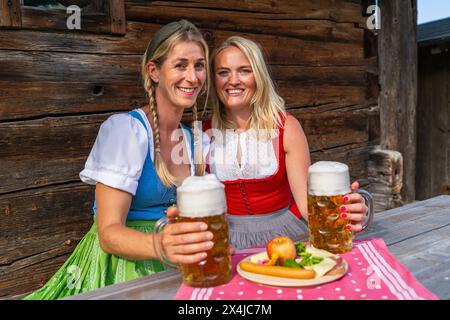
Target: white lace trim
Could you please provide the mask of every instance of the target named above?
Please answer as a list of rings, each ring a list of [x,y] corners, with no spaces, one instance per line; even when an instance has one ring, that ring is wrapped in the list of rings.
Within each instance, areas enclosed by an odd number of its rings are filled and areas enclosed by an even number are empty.
[[[212,172],[221,180],[252,179],[266,178],[276,173],[278,166],[278,162],[272,139],[258,139],[255,130],[250,130],[240,133],[233,130],[227,130],[224,139],[213,139],[210,146],[212,162],[210,166]],[[240,165],[237,158],[238,152],[238,143],[240,144],[241,150],[241,160]]]

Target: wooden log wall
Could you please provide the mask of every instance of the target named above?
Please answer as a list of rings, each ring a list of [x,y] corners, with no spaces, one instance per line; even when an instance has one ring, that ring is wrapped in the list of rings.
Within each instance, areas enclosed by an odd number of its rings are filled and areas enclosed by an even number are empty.
[[[361,1],[351,0],[214,1],[198,0],[181,2],[125,1],[126,33],[122,36],[36,28],[1,29],[0,37],[0,168],[0,297],[18,297],[41,286],[62,264],[91,225],[93,188],[80,182],[78,174],[82,169],[101,122],[114,113],[127,111],[145,104],[144,94],[140,81],[139,62],[149,40],[161,25],[182,18],[188,18],[200,28],[211,47],[232,35],[239,34],[257,41],[264,47],[271,71],[279,91],[286,101],[287,107],[302,123],[309,142],[313,160],[335,160],[349,163],[352,178],[367,184],[367,163],[370,151],[379,141],[378,74],[376,41],[366,27],[365,9]]]

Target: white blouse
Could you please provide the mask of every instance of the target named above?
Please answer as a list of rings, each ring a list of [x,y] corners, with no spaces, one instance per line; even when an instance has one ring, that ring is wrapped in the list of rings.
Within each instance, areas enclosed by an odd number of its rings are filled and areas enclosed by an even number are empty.
[[[227,130],[223,138],[213,138],[210,147],[210,169],[219,179],[223,181],[241,179],[256,179],[268,177],[276,173],[278,166],[277,154],[278,150],[275,150],[273,141],[272,139],[258,139],[255,129],[251,129],[240,133],[234,130]],[[241,149],[241,156],[240,163],[238,160],[238,144]],[[278,140],[278,135],[272,138]],[[278,143],[274,144],[278,147]]]
[[[154,153],[153,134],[151,126],[143,110],[139,109],[134,109],[142,116],[148,129],[148,132],[139,120],[127,113],[118,114],[110,116],[101,126],[97,137],[86,162],[85,167],[80,173],[80,177],[83,182],[94,185],[98,182],[127,192],[133,195],[135,195],[146,157],[148,152],[150,151],[151,160],[154,161]],[[191,167],[191,175],[193,175],[195,168],[192,164],[191,149],[191,136],[184,130],[182,130]],[[203,151],[207,153],[207,145],[204,145]],[[202,138],[202,143],[207,140]]]

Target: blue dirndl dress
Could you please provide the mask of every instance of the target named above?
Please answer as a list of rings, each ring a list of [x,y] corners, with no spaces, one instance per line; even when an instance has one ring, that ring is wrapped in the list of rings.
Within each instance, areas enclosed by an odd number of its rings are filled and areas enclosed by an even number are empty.
[[[176,187],[164,187],[156,172],[152,159],[153,151],[153,137],[152,130],[142,110],[136,109],[126,114],[115,115],[106,120],[100,129],[99,134],[84,169],[80,174],[82,180],[91,184],[98,182],[130,192],[133,196],[126,223],[127,226],[141,232],[152,233],[157,220],[165,215],[165,210],[176,202]],[[148,275],[164,270],[164,265],[158,260],[132,261],[104,252],[99,245],[96,217],[97,209],[94,201],[94,222],[91,228],[78,244],[74,251],[61,267],[44,286],[24,298],[28,300],[45,299],[58,299]],[[143,157],[143,164],[135,165],[136,171],[128,176],[123,176],[123,168],[127,169],[127,159],[115,167],[108,163],[102,163],[102,159],[114,158],[127,151],[127,146],[120,148],[121,140],[128,144],[126,140],[134,137],[115,137],[110,134],[119,127],[125,127],[130,124],[131,132],[140,132],[140,143],[141,149],[148,145],[147,151]],[[192,165],[193,146],[192,129],[183,125],[183,134],[188,145],[188,152]],[[106,155],[102,147],[118,145],[120,150],[112,151]],[[134,180],[129,177],[135,177],[140,174],[139,178]],[[193,165],[190,172],[193,174]]]

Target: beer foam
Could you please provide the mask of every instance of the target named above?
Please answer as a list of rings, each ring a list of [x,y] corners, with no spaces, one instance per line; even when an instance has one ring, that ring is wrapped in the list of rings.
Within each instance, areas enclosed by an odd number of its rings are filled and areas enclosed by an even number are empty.
[[[349,169],[347,165],[339,162],[329,161],[319,161],[310,166],[308,170],[308,194],[312,195],[321,196],[343,195],[351,192],[349,176]]]
[[[225,213],[227,209],[226,204],[226,200],[224,186],[217,178],[214,174],[210,174],[203,176],[191,176],[185,179],[181,185],[177,189],[177,206],[180,212],[180,216],[187,217],[203,217],[212,216]]]

